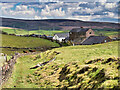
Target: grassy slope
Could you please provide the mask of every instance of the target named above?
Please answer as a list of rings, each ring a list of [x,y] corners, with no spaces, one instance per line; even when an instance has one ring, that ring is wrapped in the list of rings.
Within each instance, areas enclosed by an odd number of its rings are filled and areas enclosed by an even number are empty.
[[[5,47],[12,47],[23,48],[27,48],[32,47],[30,48],[35,47],[51,47],[58,46],[58,44],[52,42],[44,39],[29,37],[20,37],[8,35],[2,35],[2,46]]]
[[[71,87],[83,87],[85,90],[85,87],[91,87],[95,86],[94,88],[102,87],[113,88],[113,86],[118,86],[118,79],[114,79],[117,77],[118,77],[118,72],[117,68],[118,64],[117,65],[118,59],[114,58],[113,57],[118,57],[118,42],[116,41],[114,42],[113,42],[102,44],[86,46],[74,46],[58,48],[58,49],[49,50],[45,52],[40,54],[41,56],[41,58],[37,57],[40,55],[35,55],[22,57],[18,59],[12,76],[9,80],[3,87],[12,88],[15,86],[18,88],[24,88],[43,87],[66,87],[64,86]],[[55,57],[56,57],[56,60],[44,66],[37,69],[31,70],[29,68],[35,65],[39,62],[39,63],[49,60]],[[103,63],[107,61],[109,57],[112,57],[112,58],[117,61],[115,61],[107,63]],[[89,61],[90,60],[94,63],[86,64],[84,63]],[[97,61],[93,61],[97,59],[98,58],[104,58],[103,60],[101,59]],[[89,68],[86,72],[82,72],[85,71],[86,66]],[[59,52],[61,54],[55,55],[57,54],[53,51]]]
[[[59,48],[55,50],[62,52],[60,53],[64,53],[57,56],[59,59],[63,59],[63,61],[67,63],[68,62],[75,61],[79,61],[83,62],[85,60],[95,59],[100,57],[105,58],[105,57],[108,58],[106,57],[116,56],[117,58],[118,54],[118,42],[112,42],[108,43],[93,45],[85,45],[81,46],[83,45],[76,46],[72,47],[74,46]]]
[[[59,47],[60,46],[56,43],[43,39],[30,37],[20,37],[8,35],[2,35],[2,46],[5,47],[10,47],[25,48],[36,48],[40,47],[40,49],[36,49],[36,51],[40,51],[42,47],[43,48],[55,47]],[[22,50],[26,50],[29,51],[26,49],[14,49],[4,48],[3,47],[2,52],[7,54],[10,55],[15,53],[16,51],[16,53],[19,52],[20,53],[24,51]],[[1,47],[0,49],[1,51]]]

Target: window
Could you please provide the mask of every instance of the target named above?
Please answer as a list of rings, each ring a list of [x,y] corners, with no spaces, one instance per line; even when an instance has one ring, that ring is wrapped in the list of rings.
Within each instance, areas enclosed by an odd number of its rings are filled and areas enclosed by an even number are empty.
[[[92,34],[92,32],[88,33],[91,34]]]

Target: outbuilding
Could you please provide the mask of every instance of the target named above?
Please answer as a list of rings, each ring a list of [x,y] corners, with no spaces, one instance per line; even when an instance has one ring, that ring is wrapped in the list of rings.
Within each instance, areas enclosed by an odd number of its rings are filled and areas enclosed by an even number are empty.
[[[54,34],[53,39],[54,40],[59,40],[57,41],[61,42],[65,40],[65,38],[69,37],[69,33],[56,33],[58,34]]]
[[[81,45],[88,45],[99,44],[109,42],[113,40],[109,37],[107,36],[91,36],[85,39],[85,40],[81,42]]]

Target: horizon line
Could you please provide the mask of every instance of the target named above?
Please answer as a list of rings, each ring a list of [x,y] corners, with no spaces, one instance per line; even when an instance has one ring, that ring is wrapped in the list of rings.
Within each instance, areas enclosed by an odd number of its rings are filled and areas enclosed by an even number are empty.
[[[53,19],[48,19],[50,18],[44,19],[38,19],[26,18],[19,18],[7,17],[1,17],[0,15],[0,18],[12,19],[23,20],[35,20],[37,21],[41,20],[73,20],[86,22],[98,22],[109,23],[113,23],[120,24],[119,20],[118,18],[118,22],[114,22],[110,21],[112,22],[108,21],[86,21],[78,19],[68,19],[64,18],[64,19],[63,18]]]

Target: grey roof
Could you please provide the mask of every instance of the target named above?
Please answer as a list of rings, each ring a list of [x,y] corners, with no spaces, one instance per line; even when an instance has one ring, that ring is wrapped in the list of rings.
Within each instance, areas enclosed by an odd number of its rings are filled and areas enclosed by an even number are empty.
[[[77,32],[81,33],[85,33],[90,29],[88,28],[74,28],[69,32],[76,32],[79,33]]]
[[[101,43],[108,37],[106,36],[91,36],[89,37],[84,41],[80,44],[85,45],[97,44]]]
[[[61,37],[66,37],[64,38],[69,37],[69,33],[57,33],[54,35],[56,35],[60,38]]]

